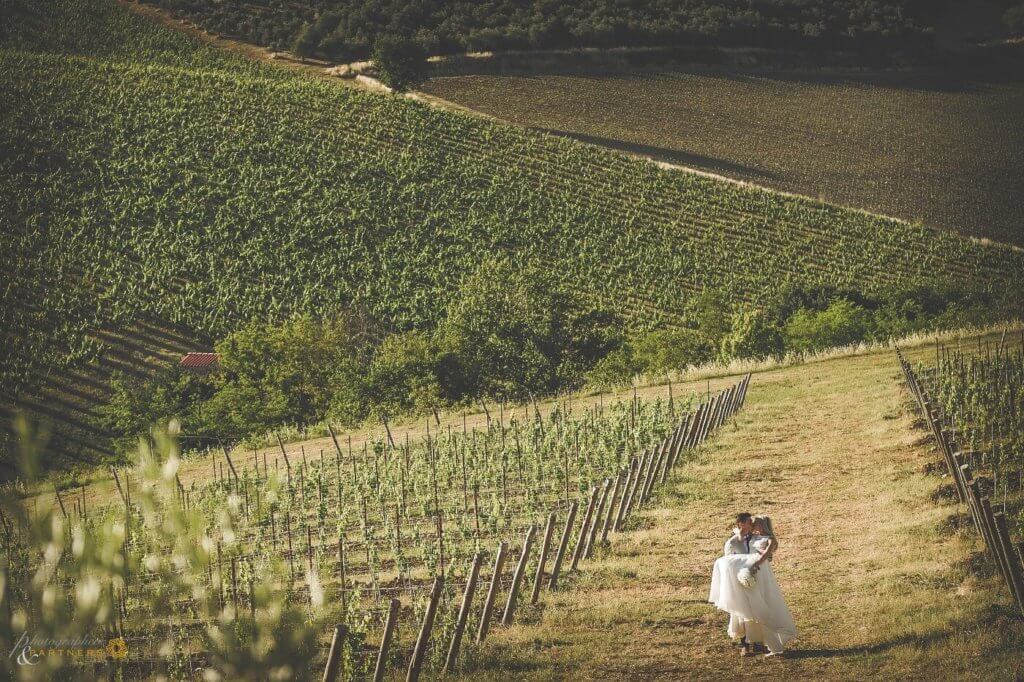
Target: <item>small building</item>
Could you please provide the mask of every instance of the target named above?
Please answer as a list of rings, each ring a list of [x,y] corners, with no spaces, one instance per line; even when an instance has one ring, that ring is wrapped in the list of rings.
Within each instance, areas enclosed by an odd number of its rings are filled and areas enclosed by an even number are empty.
[[[219,354],[206,352],[189,352],[182,357],[180,361],[180,366],[187,371],[197,374],[207,374],[216,371],[219,367]]]

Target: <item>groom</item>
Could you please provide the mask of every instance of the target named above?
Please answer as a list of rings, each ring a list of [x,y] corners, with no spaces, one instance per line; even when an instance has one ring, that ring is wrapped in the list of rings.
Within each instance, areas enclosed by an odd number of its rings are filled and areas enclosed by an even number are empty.
[[[753,517],[750,513],[744,512],[736,515],[736,529],[734,533],[726,542],[723,551],[723,555],[738,554],[747,554],[751,552],[750,545],[753,532]],[[730,621],[728,631],[732,634],[738,633],[740,637],[741,656],[747,657],[755,654],[756,650],[763,647],[761,643],[748,642],[745,624],[735,614],[730,614]]]

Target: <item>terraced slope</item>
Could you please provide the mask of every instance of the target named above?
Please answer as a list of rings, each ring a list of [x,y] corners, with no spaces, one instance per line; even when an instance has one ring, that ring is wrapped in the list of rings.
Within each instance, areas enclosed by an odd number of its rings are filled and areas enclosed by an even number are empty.
[[[128,352],[109,343],[142,322],[162,330],[177,330],[178,350],[207,341],[254,317],[279,318],[302,310],[326,316],[357,305],[396,328],[429,325],[438,319],[463,276],[494,256],[545,267],[552,286],[577,293],[589,305],[619,311],[632,326],[683,323],[691,297],[704,288],[722,289],[734,301],[758,302],[784,282],[831,283],[867,290],[954,280],[996,286],[1019,278],[1024,269],[1021,252],[845,210],[669,171],[615,153],[390,97],[366,93],[220,55],[164,28],[149,25],[104,1],[64,0],[53,5],[61,19],[43,25],[48,34],[10,38],[0,52],[0,98],[10,106],[0,126],[0,216],[12,277],[1,291],[0,322],[9,350],[2,360],[3,394],[36,403],[46,376],[72,393],[81,373],[102,377]],[[163,347],[143,340],[134,356],[158,356]]]

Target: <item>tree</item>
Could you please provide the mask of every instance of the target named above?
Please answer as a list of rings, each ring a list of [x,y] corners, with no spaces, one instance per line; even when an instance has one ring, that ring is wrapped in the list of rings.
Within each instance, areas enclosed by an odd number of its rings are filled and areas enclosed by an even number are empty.
[[[690,366],[698,365],[711,361],[715,356],[715,347],[700,330],[690,329],[655,330],[639,338],[631,344],[640,371],[650,374],[663,374],[671,370],[683,370]]]
[[[547,392],[556,387],[562,352],[560,332],[567,317],[567,301],[545,279],[541,272],[515,266],[506,260],[484,261],[461,285],[459,295],[448,308],[447,318],[439,329],[442,351],[448,354],[444,379],[451,395],[490,395],[496,397],[524,397],[530,393]]]
[[[783,346],[781,334],[777,326],[760,310],[745,308],[738,311],[733,315],[731,329],[722,340],[720,356],[724,360],[745,358],[762,359],[781,354]]]
[[[313,56],[317,50],[322,36],[316,24],[305,23],[295,40],[292,48],[294,53],[302,58]]]
[[[425,80],[428,72],[427,57],[425,49],[416,41],[396,36],[382,36],[376,41],[372,57],[377,74],[382,82],[398,93],[417,86]]]
[[[813,311],[801,308],[786,322],[784,333],[787,349],[802,352],[822,350],[827,348],[847,345],[864,340],[868,332],[870,317],[863,308],[845,299],[834,300],[825,311]]]

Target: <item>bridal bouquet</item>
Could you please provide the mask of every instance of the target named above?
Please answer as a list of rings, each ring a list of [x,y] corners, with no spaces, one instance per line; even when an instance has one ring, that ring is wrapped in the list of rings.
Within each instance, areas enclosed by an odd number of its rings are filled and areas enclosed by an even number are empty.
[[[737,579],[741,586],[747,589],[753,589],[756,585],[756,572],[748,567],[743,567],[737,574]]]

